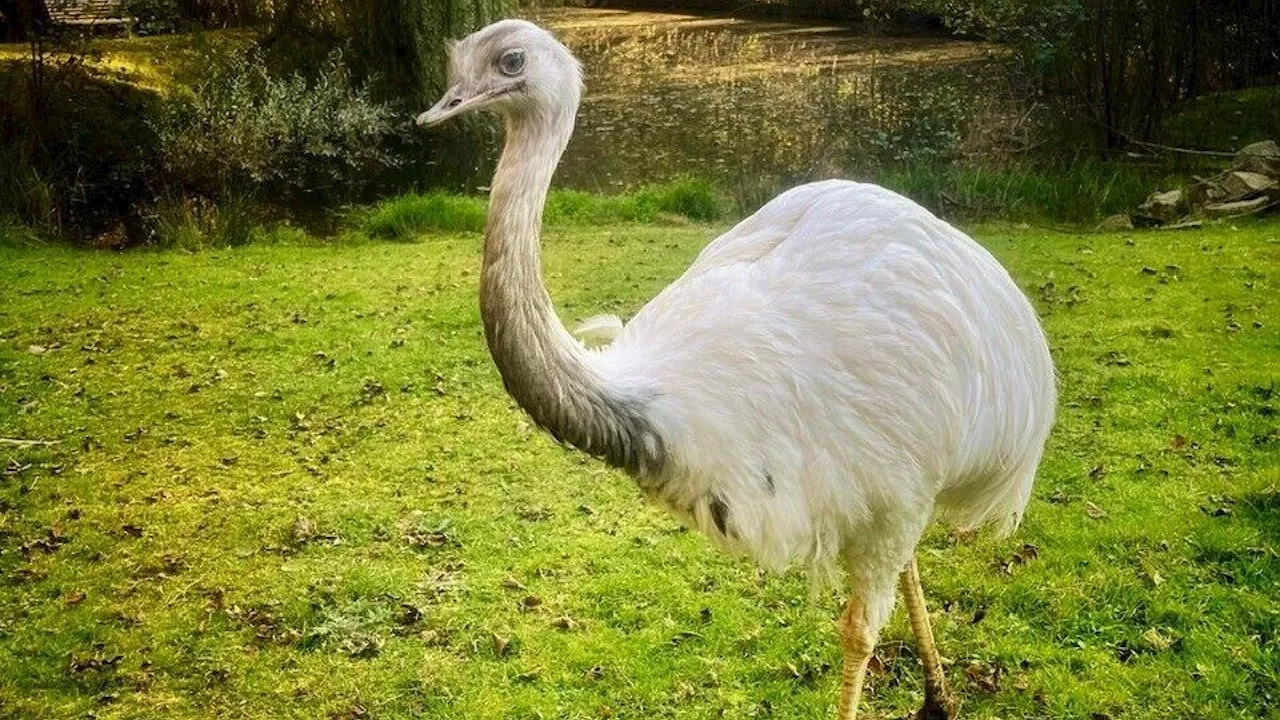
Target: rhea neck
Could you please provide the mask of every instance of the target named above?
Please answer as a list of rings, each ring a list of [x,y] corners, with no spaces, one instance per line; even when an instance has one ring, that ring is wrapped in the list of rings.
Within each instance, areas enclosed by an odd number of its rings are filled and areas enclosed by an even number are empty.
[[[573,131],[576,102],[559,107],[508,115],[504,149],[492,182],[480,291],[481,310],[488,346],[508,392],[531,417],[558,439],[642,477],[658,473],[664,457],[662,440],[646,416],[648,396],[602,373],[587,350],[570,335],[556,315],[541,272],[540,230],[550,180]]]

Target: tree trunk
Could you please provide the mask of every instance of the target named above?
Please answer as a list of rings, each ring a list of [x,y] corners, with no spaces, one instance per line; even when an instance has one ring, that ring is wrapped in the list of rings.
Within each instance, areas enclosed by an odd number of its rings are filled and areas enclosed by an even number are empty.
[[[44,0],[0,0],[0,14],[4,15],[3,39],[8,42],[18,42],[25,41],[32,37],[45,34],[50,28],[50,17]]]

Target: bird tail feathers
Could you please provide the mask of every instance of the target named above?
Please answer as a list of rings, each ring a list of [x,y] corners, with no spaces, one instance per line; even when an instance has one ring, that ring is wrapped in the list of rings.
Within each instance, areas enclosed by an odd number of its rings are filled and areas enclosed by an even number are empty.
[[[623,323],[617,315],[596,315],[585,320],[574,329],[573,334],[581,341],[597,345],[604,345],[613,341],[623,329]]]

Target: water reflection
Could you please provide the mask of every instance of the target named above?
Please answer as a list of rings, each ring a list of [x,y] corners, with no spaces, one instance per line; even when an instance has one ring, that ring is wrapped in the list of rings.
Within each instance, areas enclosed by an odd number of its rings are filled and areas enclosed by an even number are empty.
[[[714,179],[747,203],[773,195],[778,187],[821,177],[868,177],[889,164],[942,162],[975,151],[973,144],[989,141],[993,129],[1017,115],[1006,54],[999,46],[930,35],[902,35],[811,23],[771,22],[609,10],[572,9],[547,12],[534,19],[552,28],[583,62],[588,88],[575,134],[557,175],[556,185],[592,190],[614,190],[687,174]]]

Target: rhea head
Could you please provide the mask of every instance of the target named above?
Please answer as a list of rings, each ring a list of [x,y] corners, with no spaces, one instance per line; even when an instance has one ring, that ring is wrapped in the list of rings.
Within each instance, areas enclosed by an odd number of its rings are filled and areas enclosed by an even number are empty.
[[[569,50],[545,30],[529,22],[518,20],[503,20],[487,26],[455,43],[451,49],[449,68],[449,88],[439,102],[416,119],[419,126],[431,126],[450,118],[473,110],[486,109],[497,113],[510,123],[528,119],[572,121],[582,94],[581,67]]]

